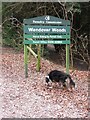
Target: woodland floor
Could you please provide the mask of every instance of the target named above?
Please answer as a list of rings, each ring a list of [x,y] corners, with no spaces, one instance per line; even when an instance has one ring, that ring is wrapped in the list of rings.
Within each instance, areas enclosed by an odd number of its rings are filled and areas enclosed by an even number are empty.
[[[1,54],[2,60],[2,74],[0,88],[2,103],[1,105],[2,109],[2,117],[7,118],[30,118],[79,118],[88,118],[88,71],[82,70],[77,70],[79,69],[74,70],[73,74],[71,69],[70,72],[72,77],[75,81],[77,88],[72,92],[66,90],[63,90],[57,87],[53,88],[47,88],[45,84],[45,77],[49,71],[55,69],[65,71],[65,68],[59,64],[56,63],[52,61],[42,58],[41,63],[41,68],[40,72],[36,72],[36,60],[32,57],[28,64],[28,78],[25,78],[24,69],[24,56],[23,52],[15,52],[13,49],[9,48],[2,48],[2,56]],[[56,58],[54,56],[54,58],[56,62]]]

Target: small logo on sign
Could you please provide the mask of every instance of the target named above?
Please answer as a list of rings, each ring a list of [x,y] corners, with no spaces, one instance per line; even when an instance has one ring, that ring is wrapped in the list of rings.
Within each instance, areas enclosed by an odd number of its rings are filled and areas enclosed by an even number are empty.
[[[50,16],[46,16],[45,19],[46,20],[50,20]]]

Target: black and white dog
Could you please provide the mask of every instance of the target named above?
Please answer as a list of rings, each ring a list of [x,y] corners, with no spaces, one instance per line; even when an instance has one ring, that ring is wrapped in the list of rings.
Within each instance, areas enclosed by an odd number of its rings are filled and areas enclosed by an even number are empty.
[[[46,77],[46,82],[48,85],[50,81],[55,83],[59,83],[62,87],[65,87],[70,89],[75,88],[75,82],[72,80],[70,75],[61,71],[55,70],[51,71]]]

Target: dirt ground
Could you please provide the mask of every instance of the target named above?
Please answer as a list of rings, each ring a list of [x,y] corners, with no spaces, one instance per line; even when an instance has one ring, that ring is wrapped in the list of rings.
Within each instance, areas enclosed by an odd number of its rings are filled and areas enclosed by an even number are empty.
[[[0,88],[1,98],[2,116],[0,117],[9,118],[36,118],[88,118],[88,81],[87,83],[88,77],[88,71],[85,71],[75,70],[73,74],[72,75],[72,70],[70,70],[71,75],[74,80],[76,84],[76,89],[72,92],[65,90],[63,90],[57,86],[52,88],[48,88],[45,84],[45,77],[49,71],[55,69],[65,71],[65,68],[58,64],[52,62],[43,58],[42,59],[41,64],[41,68],[40,72],[36,72],[36,61],[32,56],[31,60],[28,65],[28,78],[25,78],[24,69],[24,54],[20,52],[16,52],[10,48],[2,48],[2,56],[1,54],[2,60],[2,73]]]

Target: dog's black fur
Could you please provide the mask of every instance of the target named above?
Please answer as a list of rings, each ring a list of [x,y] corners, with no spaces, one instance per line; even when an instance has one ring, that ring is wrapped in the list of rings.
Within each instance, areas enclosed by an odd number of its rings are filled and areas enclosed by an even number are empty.
[[[73,88],[71,87],[75,88],[75,84],[73,80],[72,80],[70,75],[61,71],[55,70],[51,71],[48,75],[47,77],[46,75],[46,83],[49,83],[51,79],[52,83],[53,82],[61,83],[64,87],[68,87],[66,86],[66,82],[68,79],[69,85],[71,88]]]

